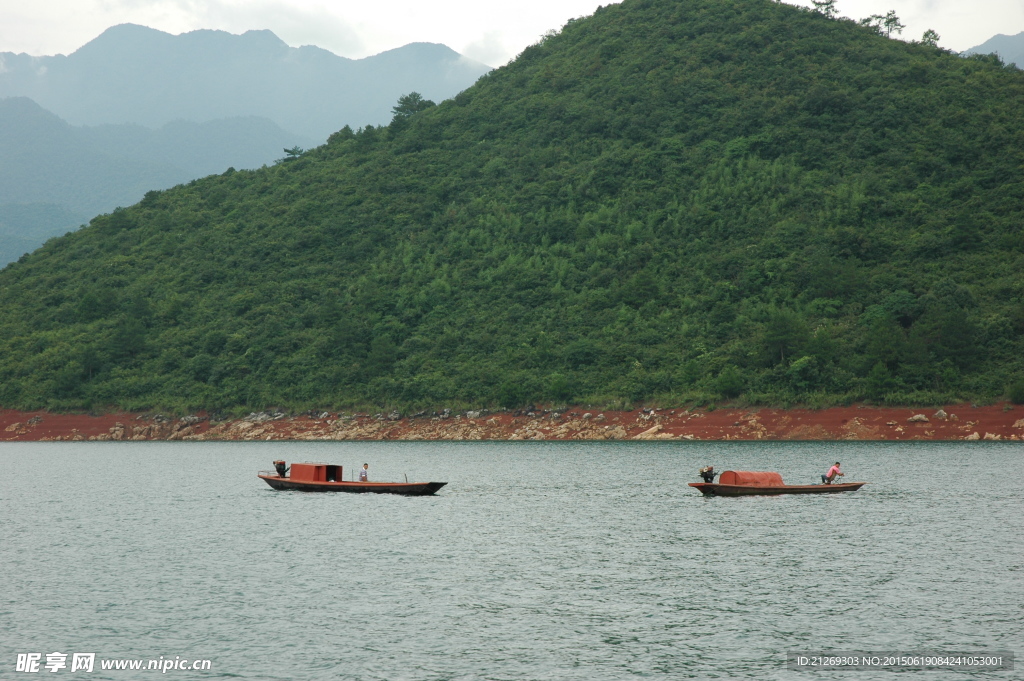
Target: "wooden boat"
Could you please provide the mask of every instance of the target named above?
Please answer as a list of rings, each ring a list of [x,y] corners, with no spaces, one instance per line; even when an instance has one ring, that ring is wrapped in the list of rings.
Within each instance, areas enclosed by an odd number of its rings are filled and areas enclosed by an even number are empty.
[[[294,490],[312,492],[337,492],[391,494],[414,496],[433,495],[444,486],[447,482],[418,482],[408,483],[343,481],[343,466],[318,463],[296,463],[291,465],[290,473],[285,461],[274,461],[277,471],[260,471],[258,477],[264,480],[272,488],[278,490]]]
[[[782,478],[777,472],[757,471],[724,471],[719,478],[719,482],[689,483],[689,486],[696,488],[705,495],[726,496],[759,495],[808,494],[834,493],[858,490],[868,482],[835,483],[831,484],[785,485]]]

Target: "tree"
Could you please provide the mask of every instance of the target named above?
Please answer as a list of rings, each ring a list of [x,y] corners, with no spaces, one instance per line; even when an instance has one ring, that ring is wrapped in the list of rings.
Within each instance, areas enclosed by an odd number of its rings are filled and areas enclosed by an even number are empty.
[[[1024,380],[1018,380],[1008,387],[1008,396],[1011,402],[1015,404],[1024,404]]]
[[[372,376],[377,376],[390,372],[398,356],[398,349],[396,345],[389,335],[382,335],[373,338],[370,343],[370,348],[367,356],[366,363],[368,373]]]
[[[901,34],[905,26],[900,21],[894,10],[890,10],[886,15],[872,15],[859,21],[859,24],[870,28],[879,34],[884,34],[889,38],[894,31]]]
[[[786,375],[792,388],[798,392],[805,392],[817,388],[821,382],[821,377],[817,357],[806,355],[794,361],[786,371]]]
[[[298,146],[290,148],[284,148],[283,150],[287,156],[276,160],[276,163],[280,163],[294,160],[302,155],[305,150]]]
[[[934,47],[938,47],[938,41],[940,37],[938,33],[932,29],[927,29],[922,36],[921,43],[927,45]]]
[[[330,144],[352,139],[355,137],[355,133],[349,125],[345,125],[342,129],[332,134],[328,138],[328,143]]]
[[[809,331],[803,319],[793,312],[782,310],[773,314],[768,321],[764,329],[763,344],[770,361],[774,363],[776,356],[779,363],[784,363],[787,355],[791,355],[803,347],[809,336]]]
[[[548,380],[548,393],[551,398],[557,402],[565,402],[571,399],[573,395],[573,389],[570,380],[564,375],[560,373],[553,373]]]
[[[507,409],[518,408],[524,405],[528,400],[526,387],[520,382],[511,379],[502,383],[499,389],[498,400],[500,406]]]
[[[881,35],[885,17],[876,14],[859,20],[859,25],[869,28]]]
[[[837,16],[838,11],[836,7],[836,0],[812,0],[812,3],[816,11],[831,19]]]
[[[109,347],[111,356],[118,360],[133,358],[145,349],[145,327],[140,320],[121,315],[110,339]]]
[[[891,316],[885,316],[875,320],[868,333],[866,348],[866,356],[869,360],[882,365],[890,371],[897,368],[906,349],[906,339],[900,326]]]
[[[897,388],[898,382],[894,379],[886,366],[881,362],[877,362],[868,374],[865,380],[865,392],[868,397],[875,400],[879,400]]]
[[[715,388],[720,395],[726,398],[734,398],[742,394],[746,384],[746,380],[740,370],[733,366],[727,366],[719,375],[715,381]]]
[[[436,105],[433,101],[424,99],[418,92],[412,92],[399,98],[396,105],[392,109],[393,116],[392,124],[403,122],[413,115]]]
[[[895,31],[901,34],[903,29],[905,28],[905,25],[901,23],[894,10],[890,10],[884,18],[883,22],[886,32],[887,37],[891,37],[892,32]]]

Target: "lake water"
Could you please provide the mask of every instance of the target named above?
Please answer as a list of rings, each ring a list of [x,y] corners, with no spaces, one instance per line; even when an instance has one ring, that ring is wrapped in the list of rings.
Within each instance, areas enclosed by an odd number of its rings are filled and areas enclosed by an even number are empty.
[[[786,651],[1024,651],[1024,512],[1021,444],[986,443],[537,443],[44,443],[0,444],[0,575],[0,678],[14,678],[18,653],[68,653],[68,668],[41,676],[110,679],[147,678],[155,674],[99,669],[100,659],[208,659],[210,671],[169,670],[166,678],[424,680],[603,680],[640,678],[891,679],[890,671],[795,671],[786,668]],[[346,476],[367,461],[371,480],[449,481],[435,497],[275,492],[254,476],[274,459],[343,463]],[[847,479],[872,482],[857,493],[806,496],[705,498],[686,485],[707,462],[719,469],[778,470],[788,483],[812,483],[833,461],[841,459]],[[915,679],[1024,678],[1020,660],[1014,672],[914,672]],[[70,672],[74,652],[96,653],[94,673]]]

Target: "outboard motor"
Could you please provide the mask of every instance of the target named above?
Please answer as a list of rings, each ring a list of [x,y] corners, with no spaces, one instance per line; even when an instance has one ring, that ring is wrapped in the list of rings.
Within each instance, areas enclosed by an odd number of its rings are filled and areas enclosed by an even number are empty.
[[[280,477],[286,477],[289,469],[286,464],[285,460],[275,460],[273,463],[277,472]]]

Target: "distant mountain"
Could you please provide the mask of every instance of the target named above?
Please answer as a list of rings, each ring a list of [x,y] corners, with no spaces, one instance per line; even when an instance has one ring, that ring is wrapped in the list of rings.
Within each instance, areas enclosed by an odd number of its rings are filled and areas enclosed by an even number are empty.
[[[316,47],[291,48],[269,31],[250,31],[240,36],[206,29],[176,36],[141,26],[127,24],[113,27],[69,56],[36,56],[0,52],[0,267],[46,240],[76,227],[92,216],[137,202],[149,190],[163,188],[230,168],[255,168],[281,157],[283,148],[316,146],[341,127],[388,123],[397,98],[414,90],[437,102],[459,93],[491,68],[465,58],[443,45],[416,43],[360,60],[346,59]]]
[[[246,117],[200,123],[177,121],[155,130],[127,124],[83,128],[73,126],[29,99],[20,97],[0,100],[0,266],[38,247],[48,238],[76,228],[95,215],[138,202],[148,190],[165,189],[204,175],[223,172],[227,167],[256,168],[282,157],[284,147],[313,145],[313,140],[285,132],[266,118]]]
[[[0,203],[0,268],[5,265],[36,249],[51,237],[62,235],[77,228],[88,220],[88,214],[73,211],[54,203]]]
[[[388,122],[397,97],[415,90],[435,102],[455,96],[491,69],[487,66],[464,57],[442,44],[416,43],[355,61],[312,46],[291,48],[270,31],[249,31],[241,35],[204,29],[176,36],[143,26],[124,24],[109,29],[70,55],[38,57],[25,54],[0,53],[0,97],[26,96],[75,125],[130,123],[156,128],[179,119],[203,122],[240,116],[263,116],[290,131],[321,140],[347,124],[353,127]]]
[[[80,128],[82,138],[98,148],[120,157],[145,159],[150,162],[170,164],[183,170],[189,179],[223,172],[229,167],[249,169],[271,164],[284,155],[283,150],[295,146],[310,148],[318,143],[311,138],[285,131],[269,119],[256,116],[241,116],[200,123],[179,120],[170,122],[155,130],[132,124],[108,125]]]
[[[1024,31],[1013,36],[998,34],[980,45],[969,49],[963,54],[998,54],[1005,64],[1014,64],[1019,68],[1024,68]]]

